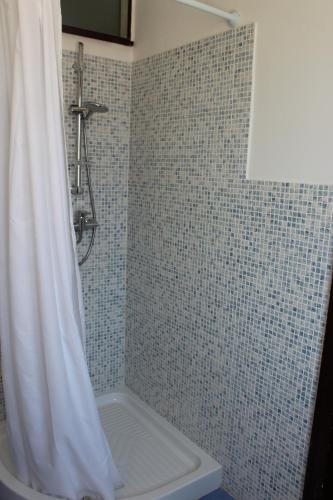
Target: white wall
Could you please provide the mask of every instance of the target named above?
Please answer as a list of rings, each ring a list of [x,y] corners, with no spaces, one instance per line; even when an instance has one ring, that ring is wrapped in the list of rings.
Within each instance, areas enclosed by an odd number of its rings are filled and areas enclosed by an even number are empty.
[[[257,40],[254,105],[250,160],[248,171],[249,178],[255,179],[333,184],[333,156],[330,146],[333,136],[332,118],[333,114],[333,31],[331,25],[333,18],[333,0],[231,0],[202,0],[211,5],[227,10],[238,10],[241,14],[241,23],[257,22]],[[140,59],[228,29],[227,23],[220,19],[179,4],[174,0],[135,0],[135,38],[134,59]]]
[[[255,82],[248,173],[248,177],[253,179],[326,184],[333,184],[333,120],[333,32],[332,28],[333,12],[333,0],[310,1],[271,0],[266,2],[266,9],[258,16]]]
[[[135,4],[135,44],[134,59],[141,59],[182,45],[229,29],[227,23],[219,18],[208,14],[203,13],[178,3],[174,0],[134,0]],[[236,1],[230,0],[201,0],[210,5],[227,10],[236,10]],[[238,4],[243,3],[253,3],[252,0],[238,0]],[[263,3],[268,0],[262,0]]]
[[[241,23],[257,22],[257,36],[255,82],[248,173],[249,179],[254,179],[325,184],[333,184],[333,155],[331,147],[333,140],[332,118],[333,114],[333,31],[331,27],[333,16],[333,0],[229,0],[202,0],[210,5],[227,10],[238,10],[241,14]],[[134,48],[101,41],[63,34],[63,47],[74,51],[78,40],[84,41],[86,53],[130,62],[230,29],[224,20],[177,3],[173,0],[133,0],[134,7],[133,20],[133,30]]]

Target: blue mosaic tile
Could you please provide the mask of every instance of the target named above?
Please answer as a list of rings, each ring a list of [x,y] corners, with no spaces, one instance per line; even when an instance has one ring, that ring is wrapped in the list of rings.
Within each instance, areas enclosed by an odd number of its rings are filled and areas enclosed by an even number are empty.
[[[246,175],[254,46],[254,26],[250,25],[135,62],[132,75],[131,140],[128,223],[126,366],[126,384],[144,400],[222,464],[222,486],[239,500],[292,500],[301,498],[324,331],[331,274],[333,188],[325,186],[248,181]]]

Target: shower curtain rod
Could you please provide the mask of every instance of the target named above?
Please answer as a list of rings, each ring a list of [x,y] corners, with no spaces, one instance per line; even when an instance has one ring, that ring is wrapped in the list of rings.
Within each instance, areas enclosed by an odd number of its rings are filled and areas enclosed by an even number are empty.
[[[214,15],[226,19],[231,27],[235,28],[239,24],[240,20],[240,14],[235,11],[230,13],[208,5],[203,3],[196,0],[176,0],[177,2],[197,9]]]

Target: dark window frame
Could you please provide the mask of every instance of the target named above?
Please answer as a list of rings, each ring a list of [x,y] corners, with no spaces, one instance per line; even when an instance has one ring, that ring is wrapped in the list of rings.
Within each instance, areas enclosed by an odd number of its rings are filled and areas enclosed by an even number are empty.
[[[325,337],[324,341],[316,403],[308,459],[306,475],[303,496],[303,500],[333,500],[333,283],[332,281],[329,303]]]
[[[65,33],[96,39],[110,42],[127,46],[132,46],[135,44],[131,39],[132,15],[132,0],[128,0],[128,13],[127,34],[126,38],[104,33],[92,31],[62,24],[62,31]]]

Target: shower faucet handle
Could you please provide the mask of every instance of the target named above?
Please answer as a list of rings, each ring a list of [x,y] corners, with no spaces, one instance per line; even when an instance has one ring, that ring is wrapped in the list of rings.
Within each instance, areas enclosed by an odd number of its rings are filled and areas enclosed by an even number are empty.
[[[86,230],[98,228],[98,223],[96,219],[94,218],[90,218],[91,213],[83,210],[80,210],[76,212],[74,220],[74,227],[76,232],[81,233]]]
[[[75,214],[75,222],[81,222],[85,223],[87,221],[90,214],[88,211],[82,210],[78,210]]]
[[[94,218],[90,218],[86,217],[85,220],[84,228],[87,229],[96,229],[98,226],[99,225],[96,219]]]

